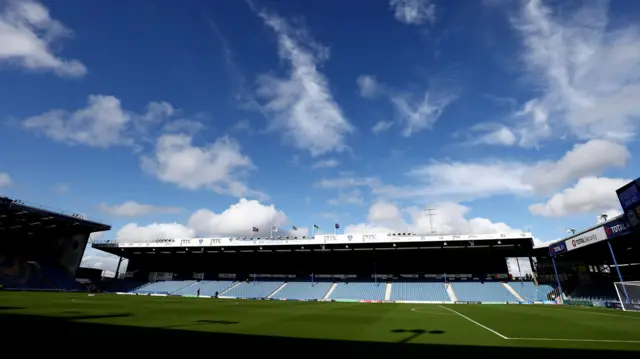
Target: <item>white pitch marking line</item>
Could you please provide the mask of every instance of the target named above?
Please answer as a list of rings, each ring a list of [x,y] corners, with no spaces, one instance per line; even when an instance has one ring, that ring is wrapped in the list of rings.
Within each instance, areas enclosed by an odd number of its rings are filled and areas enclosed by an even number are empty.
[[[456,314],[473,323],[489,331],[506,340],[507,340],[511,339],[507,337],[490,328],[483,325],[464,315],[450,308],[449,308],[439,305],[439,307],[446,309]]]
[[[453,314],[438,312],[428,311],[418,310],[423,308],[411,308],[411,311],[421,313],[429,314],[446,315],[451,315]]]
[[[588,310],[576,309],[562,308],[558,307],[558,308],[553,307],[555,308],[547,307],[552,310],[563,310],[571,312],[590,314],[608,316],[626,318],[640,320],[640,316],[631,316],[615,314],[606,313],[594,312]]]
[[[553,338],[507,338],[510,340],[538,341],[558,341],[581,342],[591,342],[614,343],[623,343],[640,344],[640,341],[626,340],[609,340],[587,339],[575,339]]]

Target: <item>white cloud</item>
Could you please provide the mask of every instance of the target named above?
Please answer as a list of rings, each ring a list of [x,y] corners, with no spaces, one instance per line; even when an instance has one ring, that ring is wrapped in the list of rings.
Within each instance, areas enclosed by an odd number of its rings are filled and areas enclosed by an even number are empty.
[[[135,137],[145,134],[147,128],[162,123],[175,113],[172,106],[165,102],[150,102],[145,113],[137,114],[123,109],[121,101],[114,96],[100,95],[89,95],[86,107],[71,112],[58,109],[25,119],[22,124],[25,129],[41,132],[48,137],[55,141],[70,144],[80,144],[100,148],[108,148],[112,146],[121,145],[129,146],[135,144]]]
[[[331,168],[336,167],[340,165],[339,161],[335,159],[328,159],[326,160],[322,160],[317,162],[313,164],[312,169],[327,168]]]
[[[395,18],[400,22],[411,25],[422,25],[428,22],[432,24],[435,22],[435,6],[431,0],[390,0],[390,6],[394,13]]]
[[[345,233],[365,233],[413,232],[421,234],[427,234],[434,232],[441,234],[454,234],[459,233],[472,234],[508,233],[521,231],[501,222],[496,223],[486,218],[480,217],[467,218],[471,208],[452,202],[444,202],[435,206],[434,216],[430,219],[425,210],[417,207],[410,207],[401,211],[396,205],[388,203],[377,203],[371,206],[368,217],[368,223],[362,223],[345,227]],[[409,213],[410,222],[405,221],[402,212]]]
[[[582,141],[596,138],[617,141],[628,141],[636,135],[640,113],[637,101],[640,96],[640,35],[636,22],[626,26],[609,22],[607,1],[584,1],[584,6],[576,11],[554,11],[539,0],[523,2],[522,12],[511,21],[522,39],[524,46],[523,57],[527,77],[534,81],[535,88],[540,89],[540,94],[530,100],[514,115],[519,125],[514,131],[520,136],[520,144],[526,147],[535,146],[541,141],[554,136],[563,136],[568,132]]]
[[[391,128],[393,124],[393,122],[387,121],[379,121],[371,128],[372,132],[376,134],[380,133],[385,132]]]
[[[141,226],[136,223],[130,223],[123,226],[116,234],[116,240],[132,242],[148,242],[156,239],[165,238],[189,238],[195,236],[195,230],[184,225],[175,222],[173,223],[153,223],[145,226]]]
[[[477,217],[467,218],[471,208],[457,203],[449,202],[434,205],[434,215],[431,220],[433,224],[433,230],[442,234],[468,233],[473,234],[519,232],[521,229],[515,229],[503,222],[494,222],[487,218],[481,217]],[[416,209],[411,212],[415,228],[423,233],[428,233],[428,230],[431,226],[429,217],[425,211]]]
[[[377,81],[376,77],[371,75],[360,75],[356,80],[358,87],[360,96],[367,98],[373,98],[377,96],[380,92],[380,86]]]
[[[4,5],[0,4],[0,62],[5,61],[33,71],[52,71],[61,76],[78,77],[87,74],[87,68],[79,60],[69,60],[57,57],[52,49],[54,43],[61,38],[72,36],[72,32],[61,23],[51,18],[48,9],[37,1],[23,0],[7,0]]]
[[[271,226],[275,225],[279,227],[291,224],[285,213],[277,209],[272,205],[264,205],[255,200],[240,199],[237,203],[220,213],[215,213],[207,209],[201,209],[194,212],[190,217],[187,225],[176,223],[154,223],[144,226],[134,223],[130,223],[122,227],[116,234],[116,240],[122,240],[145,242],[161,238],[186,238],[200,236],[269,236]],[[273,235],[288,236],[286,235],[302,236],[307,235],[309,229],[301,227],[297,230],[280,230]],[[259,228],[259,232],[253,232],[253,227]]]
[[[572,150],[568,151],[563,157],[556,161],[542,161],[526,171],[524,175],[524,182],[529,184],[540,194],[549,194],[567,184],[585,176],[596,176],[602,174],[606,168],[620,167],[624,167],[629,159],[631,155],[625,146],[611,142],[602,140],[592,140],[584,144],[575,145]]]
[[[470,141],[473,144],[482,144],[511,146],[517,143],[516,135],[507,127],[499,124],[484,123],[475,126],[471,128],[471,132],[479,133],[479,135],[473,135],[474,138]]]
[[[365,187],[370,189],[373,195],[385,200],[409,200],[420,203],[427,201],[467,201],[490,197],[496,195],[505,195],[528,196],[534,194],[548,195],[562,188],[566,185],[584,177],[602,175],[608,168],[623,167],[630,155],[628,150],[622,145],[602,140],[592,140],[584,144],[576,145],[557,161],[544,160],[532,163],[492,159],[473,162],[451,161],[432,161],[425,165],[417,166],[409,170],[406,174],[410,182],[402,185],[384,183],[376,177],[357,177],[350,173],[336,178],[323,179],[315,183],[317,187],[327,189],[344,189],[352,187]]]
[[[546,203],[537,203],[530,206],[529,209],[532,214],[547,217],[561,217],[569,215],[592,213],[604,213],[614,210],[620,206],[615,191],[629,182],[631,180],[596,177],[586,177],[581,179],[573,186],[555,194]]]
[[[115,255],[102,251],[95,249],[88,245],[82,258],[80,266],[84,268],[92,268],[104,270],[111,272],[115,272],[118,267],[118,263],[119,257]],[[120,273],[126,271],[128,260],[124,259],[120,266]]]
[[[279,227],[288,223],[288,219],[284,212],[279,210],[273,205],[264,205],[255,200],[241,199],[238,203],[233,205],[226,210],[218,214],[206,209],[202,209],[195,212],[189,219],[189,226],[194,229],[199,235],[214,236],[212,235],[227,236],[252,236],[269,235],[271,226],[275,225]],[[294,233],[301,236],[307,234],[307,228],[300,228]],[[273,235],[286,235],[293,231],[285,230]],[[259,232],[252,232],[253,227],[259,228]]]
[[[417,184],[405,186],[383,185],[373,187],[373,193],[383,198],[388,198],[422,200],[470,200],[504,194],[526,195],[531,192],[531,187],[522,181],[522,177],[527,167],[523,163],[513,162],[505,162],[496,160],[483,163],[449,162],[433,162],[427,165],[416,167],[407,173]]]
[[[161,181],[175,184],[181,188],[192,190],[206,188],[211,189],[219,193],[227,194],[239,197],[250,196],[267,197],[262,193],[250,189],[239,179],[249,170],[255,168],[250,158],[242,153],[239,144],[229,137],[218,138],[214,143],[199,147],[193,145],[191,136],[181,134],[179,135],[164,135],[158,138],[153,157],[143,157],[142,162],[143,169]]]
[[[85,250],[80,266],[86,268],[93,268],[105,270],[112,272],[116,271],[118,264],[118,256],[102,251],[95,249],[89,244]],[[95,232],[90,235],[89,239],[89,243],[102,239],[106,232]],[[125,260],[121,263],[120,270],[121,273],[125,271],[129,260]]]
[[[400,218],[400,211],[396,206],[391,203],[385,202],[377,202],[370,206],[369,211],[367,218],[368,222],[378,223],[396,219]]]
[[[162,181],[175,184],[182,188],[193,190],[207,188],[223,194],[228,194],[239,197],[246,196],[254,196],[265,199],[265,194],[248,188],[243,180],[246,172],[255,168],[250,158],[242,153],[237,142],[228,137],[220,137],[214,143],[196,147],[192,142],[194,133],[200,130],[203,126],[200,122],[190,119],[178,117],[181,112],[166,102],[148,102],[145,113],[137,113],[125,110],[117,97],[103,95],[90,95],[87,106],[72,112],[61,110],[54,110],[24,120],[22,124],[24,128],[42,133],[53,140],[69,144],[80,144],[92,147],[107,148],[114,146],[132,146],[137,150],[142,150],[142,145],[155,139],[154,154],[141,157],[142,169]]]
[[[12,185],[12,180],[9,174],[7,173],[0,172],[0,187],[6,187]]]
[[[97,241],[101,240],[104,236],[106,232],[94,232],[90,234],[89,238],[89,242]]]
[[[64,110],[54,110],[24,120],[23,125],[26,129],[44,132],[46,136],[56,141],[72,144],[83,144],[89,146],[107,148],[114,145],[131,143],[129,138],[124,137],[123,133],[132,117],[122,109],[120,100],[112,96],[92,95],[88,99],[87,107],[71,113]]]
[[[359,87],[361,96],[365,98],[370,99],[382,94],[390,101],[395,113],[396,121],[401,129],[401,132],[404,137],[409,137],[412,135],[432,128],[435,123],[450,104],[457,99],[457,92],[442,85],[434,86],[439,81],[433,81],[433,84],[426,90],[418,92],[402,91],[395,89],[390,86],[379,83],[375,77],[370,75],[361,75],[357,80]],[[372,132],[377,133],[385,132],[391,128],[394,123],[389,121],[379,121],[372,128]]]
[[[401,229],[394,229],[384,226],[367,223],[361,223],[357,224],[347,225],[344,230],[344,234],[367,234],[386,233],[399,232]]]
[[[286,138],[297,148],[309,151],[313,157],[334,151],[341,151],[345,149],[346,136],[355,129],[344,115],[341,109],[332,96],[326,76],[319,72],[318,65],[329,58],[329,50],[309,38],[303,29],[293,29],[279,16],[262,12],[260,16],[268,26],[274,30],[277,36],[279,45],[279,56],[291,64],[289,78],[278,78],[267,74],[259,77],[257,95],[267,100],[263,110],[273,115],[272,128],[282,130]]]
[[[456,96],[443,92],[438,92],[430,90],[420,96],[416,96],[412,94],[399,92],[391,94],[390,99],[395,109],[399,122],[402,127],[402,135],[409,138],[411,135],[431,128],[441,115],[447,106],[456,99]]]
[[[103,203],[98,206],[98,210],[109,215],[121,217],[135,217],[156,214],[174,214],[182,211],[181,207],[162,206],[158,206],[143,204],[133,201],[127,201],[121,204],[109,206]]]

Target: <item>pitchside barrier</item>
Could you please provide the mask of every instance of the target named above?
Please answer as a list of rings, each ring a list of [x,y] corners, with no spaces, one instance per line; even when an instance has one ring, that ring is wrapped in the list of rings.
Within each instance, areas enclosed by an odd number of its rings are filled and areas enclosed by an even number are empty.
[[[574,300],[569,299],[565,300],[565,302],[566,305],[575,306],[592,307],[594,306],[593,301],[589,300]]]
[[[614,283],[617,294],[621,305],[623,310],[640,311],[640,281],[635,281],[631,282],[616,282]]]

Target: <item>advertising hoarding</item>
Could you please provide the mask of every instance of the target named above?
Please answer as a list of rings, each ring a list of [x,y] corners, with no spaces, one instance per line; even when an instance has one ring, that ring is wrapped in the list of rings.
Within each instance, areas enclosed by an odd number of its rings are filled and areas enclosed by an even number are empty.
[[[602,241],[607,240],[607,236],[604,227],[599,227],[590,231],[571,238],[565,241],[565,245],[568,251],[569,251],[584,247],[588,245]]]

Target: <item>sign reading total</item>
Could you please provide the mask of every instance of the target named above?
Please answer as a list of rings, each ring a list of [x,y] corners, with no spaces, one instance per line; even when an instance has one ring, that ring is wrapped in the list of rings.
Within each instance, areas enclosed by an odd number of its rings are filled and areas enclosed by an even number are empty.
[[[553,256],[567,252],[567,249],[566,242],[558,242],[560,243],[556,243],[550,246],[550,254]]]
[[[604,227],[598,227],[598,228],[566,240],[565,243],[568,251],[580,248],[595,243],[608,239]]]
[[[630,228],[631,228],[629,224],[624,217],[617,220],[611,222],[604,225],[605,231],[609,239],[624,235],[630,233]]]

